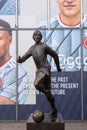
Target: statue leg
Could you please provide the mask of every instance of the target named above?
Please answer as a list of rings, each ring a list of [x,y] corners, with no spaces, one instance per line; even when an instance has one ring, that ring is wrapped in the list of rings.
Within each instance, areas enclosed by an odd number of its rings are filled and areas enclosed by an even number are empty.
[[[51,110],[52,109],[50,113],[52,117],[57,117],[57,110],[55,104],[55,99],[51,93],[50,90],[46,90],[45,93],[46,96],[51,106]]]
[[[45,77],[44,79],[45,75],[43,72],[39,72],[36,76],[36,78],[34,82],[34,85],[36,89],[44,93],[45,90],[44,85],[44,81]]]
[[[34,84],[36,88],[37,89],[46,95],[47,98],[51,106],[52,110],[50,113],[52,117],[56,117],[57,115],[57,110],[55,106],[55,99],[51,93],[50,88],[50,76],[45,75],[42,71],[42,73],[40,72],[37,76],[34,82]]]

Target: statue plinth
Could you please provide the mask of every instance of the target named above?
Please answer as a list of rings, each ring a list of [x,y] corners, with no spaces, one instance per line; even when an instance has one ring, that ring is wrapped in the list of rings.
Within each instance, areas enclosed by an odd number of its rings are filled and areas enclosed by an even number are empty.
[[[62,115],[60,114],[62,113],[58,113],[56,118],[51,118],[49,113],[44,113],[44,119],[41,123],[37,123],[33,120],[32,116],[32,112],[27,121],[27,130],[65,130],[65,128]]]

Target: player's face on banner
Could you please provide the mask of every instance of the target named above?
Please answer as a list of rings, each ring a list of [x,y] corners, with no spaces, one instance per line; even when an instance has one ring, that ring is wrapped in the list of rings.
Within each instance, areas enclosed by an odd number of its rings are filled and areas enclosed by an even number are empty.
[[[1,57],[5,56],[8,52],[9,50],[9,46],[11,42],[11,38],[9,36],[7,31],[0,31],[0,57]]]
[[[60,11],[63,15],[68,16],[76,16],[80,14],[80,4],[81,0],[56,0],[57,3],[60,9]]]

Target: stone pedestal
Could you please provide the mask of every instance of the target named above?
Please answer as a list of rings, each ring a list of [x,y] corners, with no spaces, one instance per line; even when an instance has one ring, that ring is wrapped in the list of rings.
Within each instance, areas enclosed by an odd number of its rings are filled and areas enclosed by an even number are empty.
[[[53,118],[53,119],[49,117],[51,116],[47,113],[44,114],[45,116],[44,120],[40,123],[36,123],[33,119],[32,116],[32,112],[28,120],[27,121],[27,130],[65,130],[65,126],[64,128],[65,125],[64,124],[62,115],[59,113],[57,114],[57,118]]]
[[[36,123],[27,123],[27,130],[65,130],[64,123],[60,123],[54,122],[55,123],[52,122],[50,123],[38,123],[40,124]]]

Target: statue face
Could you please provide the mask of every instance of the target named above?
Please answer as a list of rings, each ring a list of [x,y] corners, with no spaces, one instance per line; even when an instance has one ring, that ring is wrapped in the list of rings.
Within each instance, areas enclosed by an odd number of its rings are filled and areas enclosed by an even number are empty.
[[[34,39],[36,43],[37,41],[37,43],[41,41],[42,37],[42,35],[40,31],[38,30],[36,30],[33,35],[33,39]]]

